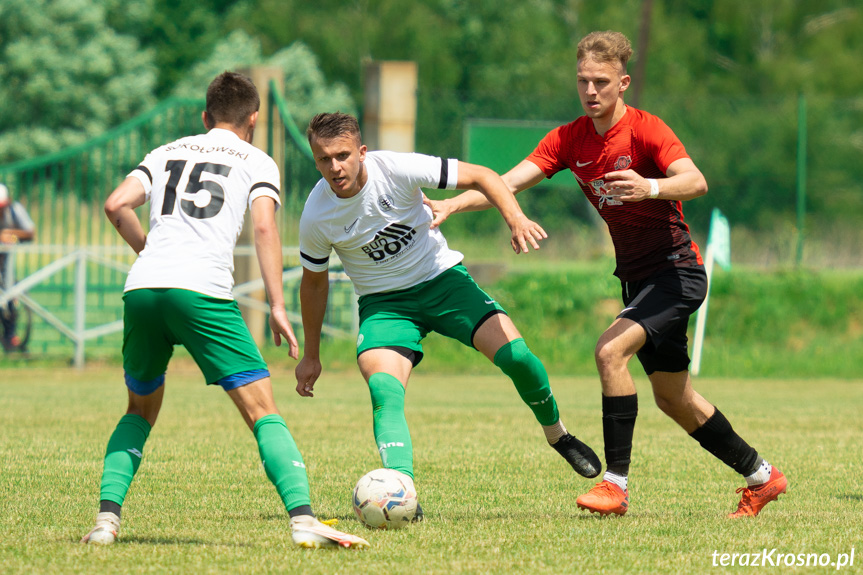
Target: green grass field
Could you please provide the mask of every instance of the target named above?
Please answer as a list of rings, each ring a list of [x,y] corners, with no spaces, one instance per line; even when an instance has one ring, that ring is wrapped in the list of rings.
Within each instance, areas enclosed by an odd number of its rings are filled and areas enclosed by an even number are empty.
[[[409,386],[407,412],[413,435],[418,492],[427,516],[424,524],[393,532],[369,532],[354,519],[349,496],[355,480],[380,464],[373,444],[369,395],[356,372],[325,373],[312,400],[296,396],[290,372],[277,373],[277,399],[308,466],[314,508],[321,518],[339,518],[339,528],[366,536],[373,548],[364,552],[298,550],[291,546],[287,515],[261,467],[254,440],[223,391],[205,387],[191,364],[182,361],[170,368],[164,408],[146,446],[144,460],[125,504],[120,542],[102,549],[78,544],[96,516],[102,453],[111,430],[125,409],[125,392],[119,368],[91,368],[85,371],[12,368],[0,370],[0,533],[0,573],[702,573],[723,570],[713,564],[724,553],[829,554],[831,562],[855,548],[855,563],[843,571],[857,572],[863,562],[863,489],[859,481],[863,456],[859,415],[863,409],[863,380],[699,379],[696,387],[727,414],[737,430],[789,476],[789,492],[755,519],[731,521],[724,516],[736,507],[741,479],[701,449],[654,406],[645,378],[638,379],[641,401],[630,480],[631,509],[624,518],[601,519],[576,509],[575,498],[594,484],[576,475],[545,443],[540,430],[508,381],[489,370],[489,376],[416,375]],[[554,378],[553,385],[566,424],[601,454],[600,394],[594,378]],[[794,567],[796,573],[836,571],[836,567]],[[785,565],[746,572],[787,572]]]

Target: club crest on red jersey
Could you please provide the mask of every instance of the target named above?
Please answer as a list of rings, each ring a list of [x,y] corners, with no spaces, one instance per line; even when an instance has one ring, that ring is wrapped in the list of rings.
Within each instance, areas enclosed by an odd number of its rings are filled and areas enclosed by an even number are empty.
[[[614,170],[624,170],[628,168],[632,163],[631,156],[625,155],[627,156],[619,156],[614,164]]]

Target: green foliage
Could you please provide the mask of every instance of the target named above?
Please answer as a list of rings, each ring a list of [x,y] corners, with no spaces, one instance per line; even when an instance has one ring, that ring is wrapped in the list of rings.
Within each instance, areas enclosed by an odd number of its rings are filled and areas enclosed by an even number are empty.
[[[270,56],[262,55],[260,39],[230,25],[223,17],[237,3],[232,0],[207,2],[151,0],[129,4],[114,0],[10,0],[0,4],[0,99],[11,104],[0,109],[0,163],[27,158],[78,144],[100,134],[154,105],[156,94],[200,98],[212,78],[226,69],[242,69],[257,65],[281,66],[286,73],[286,100],[301,124],[322,109],[338,109],[356,113],[356,107],[343,83],[328,84],[318,66],[316,56],[300,41]]]
[[[0,163],[58,150],[99,134],[153,105],[155,70],[150,52],[142,50],[134,37],[116,32],[107,23],[105,2],[81,0],[5,0],[0,6],[0,100],[5,103],[0,109]]]
[[[863,77],[845,72],[857,67],[856,60],[863,47],[863,39],[858,32],[863,22],[863,14],[858,3],[849,1],[776,3],[766,0],[750,2],[731,0],[708,2],[666,0],[654,15],[644,107],[661,116],[678,134],[711,186],[710,200],[687,203],[684,210],[690,220],[705,225],[713,206],[719,206],[735,224],[755,228],[769,227],[773,221],[793,219],[796,206],[798,114],[798,93],[808,97],[808,209],[816,224],[855,226],[861,215],[859,197],[863,194],[859,158],[863,145],[860,131]]]
[[[463,158],[463,124],[469,118],[535,119],[564,123],[582,114],[574,82],[576,41],[594,29],[617,29],[628,35],[637,50],[629,70],[636,77],[627,97],[631,104],[636,85],[642,92],[637,105],[662,117],[675,130],[708,180],[710,196],[685,206],[686,218],[698,228],[706,225],[712,207],[719,206],[734,224],[763,230],[794,219],[797,167],[797,97],[805,94],[809,103],[808,214],[816,227],[838,218],[837,225],[853,228],[862,215],[863,165],[857,160],[863,147],[863,75],[852,73],[863,50],[863,10],[855,0],[776,2],[768,0],[654,0],[648,46],[640,46],[642,0],[602,3],[579,0],[479,0],[470,2],[443,0],[406,4],[397,0],[362,2],[279,0],[146,0],[127,4],[116,0],[8,0],[0,5],[0,98],[17,104],[0,110],[0,161],[22,158],[82,141],[166,96],[179,93],[199,97],[209,78],[225,69],[270,63],[285,69],[287,98],[301,125],[315,112],[329,110],[361,111],[363,66],[369,60],[413,60],[419,63],[417,150],[434,154]],[[567,228],[567,215],[578,219],[583,202],[556,190],[533,202],[531,215],[554,231]],[[496,228],[492,215],[471,216],[471,227],[481,234]]]
[[[259,41],[240,30],[235,30],[214,45],[206,57],[194,63],[177,82],[172,95],[183,97],[200,97],[205,94],[208,86],[214,77],[226,70],[244,69],[260,64],[262,60]]]
[[[319,60],[307,45],[300,41],[296,41],[286,48],[280,50],[267,59],[267,65],[278,67],[284,71],[284,98],[289,103],[291,113],[299,127],[303,129],[316,113],[331,112],[340,111],[346,113],[357,114],[356,106],[347,87],[341,82],[328,83],[319,66]]]
[[[712,209],[717,206],[736,225],[758,228],[778,219],[793,219],[795,213],[797,122],[797,97],[777,99],[771,98],[729,98],[713,97],[692,101],[673,95],[657,99],[648,98],[646,107],[662,118],[675,132],[687,148],[687,152],[706,177],[709,188],[708,196],[684,203],[683,208],[686,220],[697,229],[706,231]],[[769,107],[773,113],[765,115],[765,107]]]
[[[349,113],[356,113],[356,108],[346,87],[340,83],[328,84],[318,66],[318,59],[305,44],[299,41],[269,57],[263,57],[259,40],[240,30],[235,30],[215,45],[208,57],[196,63],[183,77],[176,87],[174,95],[186,97],[200,97],[213,78],[225,70],[240,70],[260,65],[280,68],[284,73],[284,97],[297,124],[303,127],[318,112],[339,110]]]
[[[350,491],[360,475],[381,465],[373,438],[368,390],[356,373],[324,372],[313,400],[296,396],[289,371],[273,371],[276,401],[303,456],[310,482],[313,509],[322,518],[339,518],[338,528],[367,537],[373,547],[364,552],[299,550],[291,545],[288,516],[263,471],[252,435],[223,391],[206,387],[193,365],[175,361],[169,370],[164,406],[145,448],[143,461],[124,505],[119,542],[108,549],[77,544],[91,526],[98,510],[99,481],[106,442],[127,404],[120,369],[19,369],[2,371],[4,409],[0,413],[0,530],[10,535],[0,539],[0,569],[5,573],[376,573],[493,573],[550,574],[594,572],[647,575],[714,572],[713,553],[828,553],[833,560],[859,546],[863,517],[858,478],[863,445],[859,440],[859,414],[863,406],[861,381],[700,379],[696,388],[724,411],[738,432],[787,475],[791,488],[755,520],[730,522],[724,515],[735,508],[742,479],[704,451],[650,402],[651,391],[642,376],[636,382],[642,399],[634,442],[630,479],[630,509],[622,519],[602,519],[575,508],[575,498],[595,483],[577,476],[546,443],[539,426],[510,383],[500,376],[419,374],[410,380],[406,408],[413,438],[417,489],[427,518],[423,524],[391,532],[362,529],[351,510]],[[600,391],[595,379],[560,377],[552,383],[564,423],[597,451],[602,451]],[[836,567],[809,568],[802,573],[834,572]],[[789,571],[766,568],[754,572]]]
[[[321,59],[324,75],[344,81],[359,102],[362,95],[362,63],[367,59],[416,60],[419,66],[417,149],[428,153],[462,157],[462,127],[466,118],[540,119],[567,122],[581,114],[575,83],[575,44],[591,30],[616,29],[628,35],[637,50],[629,71],[646,64],[646,76],[633,78],[643,93],[638,105],[660,116],[677,132],[711,187],[710,198],[685,205],[686,218],[698,227],[706,225],[713,206],[721,207],[735,225],[762,228],[794,218],[797,150],[797,96],[802,92],[809,100],[809,213],[819,224],[837,217],[849,228],[861,217],[861,141],[863,75],[851,73],[863,48],[863,35],[859,34],[863,12],[855,0],[785,2],[730,0],[658,0],[653,3],[649,46],[639,54],[640,1],[599,3],[580,0],[521,2],[506,0],[463,2],[444,0],[412,4],[409,9],[396,0],[352,4],[327,0],[308,5],[298,1],[255,0],[235,7],[243,26],[260,37],[266,53],[297,40],[305,41]],[[551,229],[564,229],[559,216],[579,204],[556,192],[554,202],[539,202],[532,213],[542,223],[549,219]],[[495,228],[490,215],[472,217],[478,235]]]
[[[808,374],[812,376],[828,371],[839,376],[854,377],[863,361],[863,308],[858,294],[863,293],[863,275],[837,272],[782,272],[770,275],[734,271],[729,274],[717,274],[713,283],[705,349],[705,368],[708,372],[725,374],[748,373],[755,375],[782,374],[789,376]]]
[[[178,85],[185,81],[187,72],[199,62],[212,57],[214,49],[234,27],[228,14],[238,0],[208,0],[204,2],[197,0],[148,0],[137,5],[137,10],[146,10],[147,16],[135,31],[143,44],[154,51],[156,64],[159,70],[156,92],[160,98],[169,97]],[[121,16],[131,3],[109,0],[123,8],[116,11],[117,25],[122,26]],[[193,95],[200,98],[200,92]]]

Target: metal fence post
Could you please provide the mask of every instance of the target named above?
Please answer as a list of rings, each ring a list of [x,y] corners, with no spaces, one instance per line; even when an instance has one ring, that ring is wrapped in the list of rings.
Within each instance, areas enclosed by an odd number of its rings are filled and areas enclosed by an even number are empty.
[[[807,138],[807,107],[805,95],[800,94],[798,102],[797,167],[797,233],[796,266],[801,267],[803,259],[805,228],[806,196]]]
[[[87,253],[83,250],[77,251],[76,265],[75,288],[75,300],[74,309],[75,317],[74,321],[75,345],[74,366],[80,369],[84,367],[85,357],[85,333],[87,281],[87,272],[86,268],[87,260]]]
[[[5,258],[0,257],[3,261],[5,269],[0,270],[0,277],[2,277],[3,282],[2,289],[5,291],[9,291],[14,283],[13,272],[14,274],[14,250],[10,249],[4,252]]]

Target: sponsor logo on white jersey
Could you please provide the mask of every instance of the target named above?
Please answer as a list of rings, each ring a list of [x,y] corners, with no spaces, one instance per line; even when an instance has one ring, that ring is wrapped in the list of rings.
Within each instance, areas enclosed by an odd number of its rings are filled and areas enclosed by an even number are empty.
[[[373,240],[369,244],[362,246],[362,250],[376,263],[390,260],[406,252],[413,244],[416,230],[406,225],[398,223],[393,223],[378,232]]]

